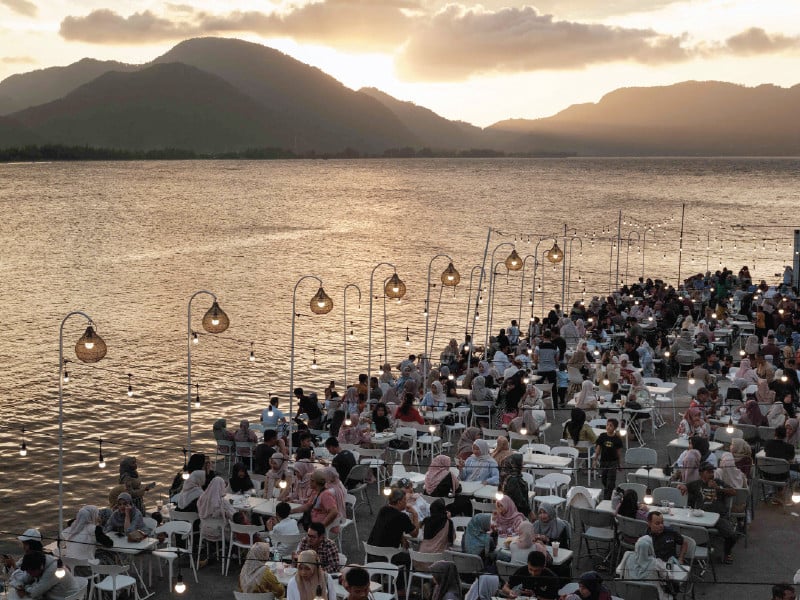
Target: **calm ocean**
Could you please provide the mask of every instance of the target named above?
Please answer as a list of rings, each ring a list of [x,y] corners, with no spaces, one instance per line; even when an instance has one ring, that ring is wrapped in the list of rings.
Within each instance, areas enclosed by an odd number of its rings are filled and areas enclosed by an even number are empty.
[[[461,160],[88,163],[0,165],[3,325],[0,331],[0,453],[0,532],[17,532],[33,525],[53,530],[57,514],[57,403],[59,323],[70,310],[85,310],[92,316],[108,346],[107,358],[93,366],[69,362],[70,380],[64,389],[65,519],[86,503],[104,505],[122,456],[137,455],[143,480],[159,482],[148,503],[152,508],[183,463],[182,449],[186,443],[186,302],[196,290],[213,290],[231,319],[231,329],[219,336],[203,335],[193,350],[193,379],[199,386],[203,407],[193,411],[193,449],[211,451],[211,423],[222,416],[234,427],[241,418],[256,419],[270,392],[288,399],[292,290],[301,275],[318,275],[336,305],[329,315],[312,317],[307,305],[317,286],[307,279],[297,292],[295,384],[318,390],[332,378],[343,389],[343,339],[352,327],[355,339],[348,341],[348,379],[366,370],[370,273],[379,262],[394,263],[409,292],[401,304],[386,303],[386,342],[381,284],[393,271],[386,265],[374,272],[372,371],[386,355],[394,365],[409,352],[422,352],[425,329],[423,313],[428,263],[439,252],[450,255],[463,280],[455,292],[430,288],[434,357],[451,337],[463,337],[471,267],[482,264],[488,229],[494,228],[489,251],[501,243],[515,243],[520,256],[533,255],[538,237],[557,234],[562,248],[564,225],[568,225],[568,302],[606,292],[616,279],[618,255],[609,238],[616,238],[618,211],[623,215],[619,276],[631,280],[643,273],[642,239],[649,224],[644,251],[644,274],[677,281],[681,208],[686,205],[682,274],[748,264],[754,277],[773,279],[792,258],[791,227],[800,198],[800,161],[793,159],[686,159]],[[494,330],[528,314],[534,259],[527,260],[524,290],[520,272],[507,275],[502,264],[511,247],[498,249]],[[537,270],[536,315],[562,298],[562,269],[541,265]],[[70,357],[86,322],[76,316],[65,324],[65,356]],[[199,295],[193,305],[193,327],[198,329],[210,298]],[[100,436],[108,467],[101,471],[96,464]],[[17,454],[23,426],[29,453],[24,459]],[[448,260],[439,257],[432,266],[435,283]],[[341,294],[349,282],[361,288],[348,290],[346,317]],[[539,246],[539,259],[553,241],[547,238]],[[483,313],[475,337],[484,339]],[[130,373],[134,397],[126,396]],[[248,361],[252,341],[257,361]],[[315,355],[319,369],[309,368]]]

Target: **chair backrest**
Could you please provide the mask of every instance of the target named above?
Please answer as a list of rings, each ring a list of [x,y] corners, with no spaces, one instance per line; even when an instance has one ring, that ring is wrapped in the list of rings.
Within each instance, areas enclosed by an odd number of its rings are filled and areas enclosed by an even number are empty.
[[[578,459],[580,452],[577,448],[568,446],[556,446],[551,448],[550,454],[560,456],[568,456],[574,459]]]
[[[567,370],[568,374],[569,383],[572,384],[581,385],[584,379],[582,374],[578,368],[573,366],[568,366]]]
[[[687,496],[680,493],[680,490],[674,487],[659,487],[654,489],[652,493],[654,505],[659,505],[665,501],[674,503],[676,507],[680,507],[682,508],[687,506]]]
[[[231,521],[229,524],[230,534],[230,539],[232,544],[243,545],[252,545],[254,542],[254,536],[258,533],[264,530],[263,525],[253,525],[237,524]],[[247,544],[243,544],[236,538],[236,534],[244,534],[248,536],[249,540]]]
[[[626,581],[621,581],[616,583],[619,595],[626,600],[659,600],[660,598],[658,585],[653,583]]]
[[[779,480],[770,479],[770,477],[783,476],[784,478],[788,478],[790,468],[789,463],[785,459],[765,457],[756,457],[757,477],[759,479],[765,479],[769,481],[781,481]],[[766,475],[769,477],[763,477]]]
[[[362,461],[365,457],[369,459],[382,458],[384,457],[386,450],[385,448],[378,448],[372,449],[360,447],[358,450],[359,456]]]
[[[545,454],[551,454],[551,448],[549,445],[541,443],[531,443],[526,446],[524,450],[527,452]]]
[[[491,502],[486,502],[472,499],[471,504],[475,513],[492,513],[495,508],[495,503]]]
[[[150,517],[143,517],[143,522],[144,528],[148,531],[152,532],[158,527],[158,523],[154,518]]]
[[[403,426],[404,427],[397,427],[395,431],[397,435],[403,438],[413,438],[415,441],[417,436],[417,432],[416,428]]]
[[[600,427],[605,428],[607,424],[607,419],[605,418],[594,418],[589,421],[589,426],[594,428],[598,428]]]
[[[758,426],[758,434],[761,441],[764,442],[771,440],[775,438],[775,427],[763,426]]]
[[[482,435],[483,439],[495,439],[501,436],[506,436],[506,430],[500,429],[493,429],[482,427]]]
[[[628,448],[625,454],[625,464],[630,467],[637,466],[656,466],[658,459],[657,452],[654,448],[641,447],[637,448]]]
[[[645,494],[647,489],[645,485],[640,483],[621,483],[617,486],[623,490],[627,490],[631,489],[637,492],[638,501],[643,503]]]
[[[217,440],[217,454],[225,455],[232,454],[235,444],[232,440]]]
[[[75,592],[71,594],[64,597],[64,600],[82,600],[86,594],[86,590],[88,586],[88,580],[86,577],[76,576],[72,576],[78,588]]]
[[[661,387],[664,382],[660,378],[654,377],[643,377],[643,382],[645,386],[650,385],[657,386]]]
[[[352,467],[344,483],[345,487],[348,487],[348,483],[358,483],[362,484],[370,481],[372,476],[371,467],[367,464],[357,464]]]
[[[236,442],[236,455],[240,457],[251,457],[257,444],[253,442]]]
[[[710,535],[708,529],[702,527],[679,524],[677,527],[678,531],[684,536],[688,536],[694,540],[698,546],[707,546],[710,542]]]
[[[298,545],[305,535],[302,533],[291,534],[285,533],[280,533],[272,531],[269,536],[273,546],[279,545],[283,548],[290,548],[294,550]]]
[[[615,515],[610,512],[587,508],[576,507],[577,514],[584,531],[589,527],[613,529],[615,526]]]
[[[750,498],[750,488],[735,488],[736,495],[729,497],[729,515],[735,517],[745,517],[747,514],[747,508]]]
[[[382,557],[389,561],[396,555],[404,551],[404,549],[399,547],[397,548],[377,546],[370,545],[364,540],[363,545],[365,553],[365,560],[370,556],[377,556]]]
[[[420,562],[427,567],[420,570],[424,571],[428,571],[430,565],[445,558],[444,552],[436,553],[418,552],[413,550],[409,550],[412,570],[417,570]]]
[[[729,444],[735,438],[742,438],[744,434],[742,430],[734,428],[733,433],[728,433],[726,427],[717,427],[716,432],[714,437],[714,441],[724,444]]]
[[[520,565],[512,564],[512,563],[500,560],[497,560],[495,564],[496,564],[497,572],[500,578],[507,579],[513,575],[520,567]]]
[[[456,531],[462,530],[466,530],[467,527],[472,517],[464,516],[455,516],[450,518]]]
[[[509,431],[507,434],[509,438],[510,446],[513,450],[519,449],[530,443],[531,437],[530,435],[523,436],[522,434],[515,432]]]
[[[483,560],[477,555],[449,550],[444,551],[445,560],[451,561],[456,564],[457,569],[460,574],[476,574],[481,573],[484,569]]]
[[[563,473],[548,473],[535,481],[535,487],[539,489],[550,489],[555,495],[560,495],[561,488],[569,485],[571,481],[571,476]]]
[[[743,438],[748,441],[756,440],[759,436],[758,431],[758,427],[754,425],[746,424],[740,422],[740,423],[735,424],[735,427],[743,432]]]
[[[197,512],[189,512],[176,510],[172,510],[170,513],[170,517],[172,521],[185,521],[191,523],[193,523],[200,518]]]
[[[130,564],[122,565],[113,565],[90,562],[89,566],[93,575],[106,576],[110,576],[115,579],[117,575],[126,574],[129,570]]]
[[[170,545],[173,545],[174,536],[184,537],[192,534],[193,527],[191,522],[180,520],[172,520],[174,521],[169,521],[158,527],[155,531],[156,534],[161,533],[165,533],[170,539]]]
[[[400,567],[389,562],[369,562],[363,565],[369,574],[370,580],[377,579],[381,585],[396,597],[397,595],[397,580],[399,576]]]
[[[643,536],[647,533],[648,525],[647,521],[616,515],[617,531],[620,536],[631,539],[637,539]]]
[[[528,486],[529,492],[534,490],[535,476],[529,472],[522,472],[521,475],[522,478]]]
[[[240,592],[233,590],[235,600],[274,600],[274,594],[270,592],[262,593],[250,593]]]

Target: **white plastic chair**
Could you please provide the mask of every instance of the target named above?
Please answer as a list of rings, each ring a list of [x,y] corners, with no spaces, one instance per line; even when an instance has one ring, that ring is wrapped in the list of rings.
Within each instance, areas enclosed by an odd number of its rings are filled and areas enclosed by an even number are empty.
[[[169,581],[172,581],[173,567],[174,560],[178,559],[180,554],[188,554],[190,562],[190,566],[194,574],[195,581],[198,582],[196,566],[192,552],[194,535],[193,537],[193,527],[191,522],[179,520],[173,520],[162,525],[155,530],[156,534],[163,533],[167,535],[168,548],[154,550],[152,554],[159,559],[167,561],[169,568]],[[177,547],[176,543],[177,537],[185,542],[185,549]],[[159,562],[159,574],[161,574],[161,563]]]
[[[420,563],[427,565],[431,565],[436,562],[445,559],[445,553],[430,553],[418,552],[413,550],[409,550],[411,564],[409,577],[407,586],[406,597],[410,597],[411,592],[413,589],[413,583],[415,579],[419,579],[421,587],[426,581],[431,582],[434,576],[426,569],[419,568]]]
[[[200,534],[198,546],[198,563],[200,559],[200,554],[202,550],[204,540],[206,543],[206,547],[213,543],[213,544],[221,546],[221,550],[218,549],[219,556],[222,557],[220,561],[221,565],[221,571],[224,575],[226,563],[224,559],[226,555],[225,550],[225,537],[226,521],[218,518],[216,519],[211,519],[201,520]],[[220,537],[219,541],[215,542],[204,538],[203,533],[204,528],[208,529],[209,528],[218,530]]]
[[[281,553],[281,558],[290,558],[304,536],[304,533],[288,534],[283,534],[273,531],[269,534],[271,545],[271,547],[276,549],[280,548],[289,549],[286,551]]]
[[[369,574],[371,580],[376,577],[382,586],[382,590],[388,589],[388,592],[382,591],[370,593],[374,600],[390,600],[398,598],[397,580],[399,576],[400,567],[389,562],[368,562],[363,566]]]
[[[95,589],[98,593],[98,599],[102,600],[103,592],[108,592],[112,594],[112,599],[116,600],[118,592],[128,589],[132,589],[136,600],[140,598],[138,593],[137,580],[128,574],[130,565],[115,565],[95,564],[90,561],[90,566],[93,580],[89,596],[91,599],[94,595]]]
[[[357,503],[357,499],[355,495],[351,494],[347,494],[345,500],[345,504],[347,515],[339,520],[339,526],[340,530],[338,534],[335,533],[340,552],[342,549],[342,536],[346,528],[352,528],[355,534],[356,542],[356,548],[359,544],[358,531],[355,514],[355,507]]]
[[[228,524],[229,532],[229,536],[228,551],[225,555],[224,575],[228,574],[231,555],[234,548],[236,548],[240,566],[242,557],[242,549],[250,549],[255,542],[255,535],[263,530],[263,525],[253,525],[237,524],[232,522]],[[235,534],[243,534],[248,536],[248,540],[246,543],[239,540]]]

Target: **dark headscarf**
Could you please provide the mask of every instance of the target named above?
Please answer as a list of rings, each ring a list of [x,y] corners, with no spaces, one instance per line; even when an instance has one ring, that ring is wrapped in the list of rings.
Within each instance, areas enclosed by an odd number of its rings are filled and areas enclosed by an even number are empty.
[[[136,457],[126,457],[121,460],[119,468],[119,483],[123,484],[127,476],[135,479],[139,479],[138,471],[136,467]]]
[[[186,471],[190,473],[196,470],[204,470],[205,466],[206,459],[206,455],[202,453],[195,453],[197,454],[192,454],[188,461]]]
[[[581,584],[589,590],[590,594],[589,598],[586,600],[599,600],[601,592],[608,591],[603,585],[602,577],[596,571],[590,571],[581,575],[578,581],[579,584]]]
[[[330,426],[329,430],[331,437],[338,437],[340,429],[345,419],[345,411],[341,409],[336,409],[333,413],[331,420]]]
[[[375,425],[376,429],[379,433],[391,428],[391,422],[388,416],[388,409],[383,402],[378,402],[375,406],[372,413],[372,420]],[[384,416],[378,416],[377,412],[381,407],[384,411]]]
[[[573,408],[571,411],[570,421],[567,425],[567,430],[576,445],[578,443],[581,430],[586,421],[586,414],[584,410],[579,408]]]
[[[701,462],[706,461],[710,453],[710,445],[708,439],[701,437],[697,436],[693,436],[691,439],[692,448],[699,451],[701,456]]]
[[[452,522],[448,519],[446,507],[444,499],[439,498],[430,505],[430,516],[423,521],[424,532],[423,530],[424,539],[433,539],[445,526],[449,527],[449,532],[448,536],[451,544],[454,539],[454,530],[452,526]]]
[[[229,486],[232,493],[242,493],[255,488],[244,463],[239,462],[233,465],[232,475],[229,481]],[[239,477],[238,475],[239,471],[244,471],[244,477]]]

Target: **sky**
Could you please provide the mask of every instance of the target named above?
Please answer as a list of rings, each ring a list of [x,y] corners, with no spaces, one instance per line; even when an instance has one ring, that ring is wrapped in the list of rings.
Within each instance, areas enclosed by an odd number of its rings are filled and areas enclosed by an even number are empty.
[[[351,88],[376,87],[397,98],[430,108],[442,116],[484,126],[509,118],[547,117],[573,104],[599,101],[604,94],[621,87],[667,85],[686,80],[721,80],[752,86],[769,83],[787,88],[800,82],[800,0],[486,0],[479,2],[435,0],[0,0],[0,80],[15,73],[69,64],[85,57],[141,64],[156,58],[183,39],[204,36],[234,37],[270,46],[323,70]]]

